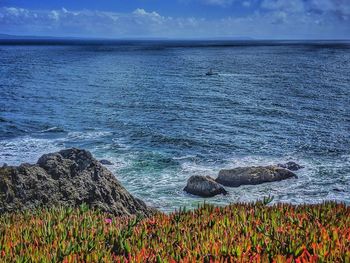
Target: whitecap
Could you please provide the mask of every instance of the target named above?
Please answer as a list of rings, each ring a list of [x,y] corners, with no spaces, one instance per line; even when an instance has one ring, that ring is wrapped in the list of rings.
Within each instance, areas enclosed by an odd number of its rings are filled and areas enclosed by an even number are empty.
[[[35,163],[41,155],[48,153],[57,151],[61,148],[56,140],[44,139],[40,139],[34,138],[27,136],[12,139],[0,141],[0,163],[6,163],[9,165],[18,165],[22,163]]]
[[[106,137],[112,135],[112,132],[104,131],[99,131],[81,132],[76,131],[74,132],[69,132],[67,138],[67,140],[89,140],[101,138]]]
[[[62,128],[55,126],[53,127],[51,127],[47,129],[42,130],[39,132],[44,133],[59,132],[64,132],[66,131]]]

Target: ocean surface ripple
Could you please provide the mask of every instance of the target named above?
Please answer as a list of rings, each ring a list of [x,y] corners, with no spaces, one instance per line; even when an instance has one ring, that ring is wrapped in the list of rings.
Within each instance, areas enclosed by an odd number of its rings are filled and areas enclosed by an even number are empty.
[[[275,196],[274,202],[311,203],[332,200],[350,203],[350,43],[252,43],[233,44],[164,42],[156,42],[74,44],[46,45],[0,45],[0,164],[18,165],[23,162],[35,162],[40,155],[67,147],[78,147],[88,149],[99,158],[108,159],[115,163],[110,168],[128,190],[148,203],[166,211],[171,211],[180,207],[194,207],[204,200],[187,194],[182,191],[190,175],[210,175],[215,177],[220,169],[229,167],[273,164],[293,160],[306,167],[298,173],[299,179],[254,186],[245,186],[229,189],[230,195],[211,198],[205,201],[217,204],[255,200],[269,194]],[[216,76],[204,76],[210,67],[220,74]]]

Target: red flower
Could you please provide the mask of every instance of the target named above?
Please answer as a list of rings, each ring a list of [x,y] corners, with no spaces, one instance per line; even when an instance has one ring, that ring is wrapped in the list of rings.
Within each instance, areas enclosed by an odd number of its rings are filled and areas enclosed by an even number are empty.
[[[106,218],[105,221],[106,224],[111,224],[112,223],[112,219],[110,218]]]

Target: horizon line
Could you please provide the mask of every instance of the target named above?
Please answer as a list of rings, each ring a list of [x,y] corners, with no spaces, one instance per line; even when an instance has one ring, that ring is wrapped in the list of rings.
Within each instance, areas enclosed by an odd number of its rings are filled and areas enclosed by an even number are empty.
[[[149,36],[145,37],[140,36],[138,37],[99,37],[77,36],[52,36],[44,35],[46,36],[36,35],[20,35],[4,33],[0,33],[0,42],[4,40],[70,40],[103,41],[155,41],[159,40],[166,41],[253,41],[251,42],[258,41],[350,41],[350,38],[258,38],[246,36],[227,36],[205,37],[196,37],[192,38],[188,37],[156,37],[158,36],[150,37]]]

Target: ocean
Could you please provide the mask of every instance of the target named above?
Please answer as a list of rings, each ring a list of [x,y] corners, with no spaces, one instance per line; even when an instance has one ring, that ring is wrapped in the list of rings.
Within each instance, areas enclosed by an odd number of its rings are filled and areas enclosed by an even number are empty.
[[[0,42],[0,164],[18,165],[23,162],[34,163],[43,154],[69,147],[89,149],[98,159],[108,159],[114,163],[109,168],[129,191],[149,204],[167,212],[183,207],[192,208],[203,202],[224,205],[233,202],[254,201],[270,194],[274,197],[274,202],[317,203],[328,200],[350,203],[350,42],[312,41],[144,41],[22,40],[4,41]],[[297,172],[298,179],[228,189],[229,195],[204,199],[187,194],[183,190],[190,175],[208,175],[216,177],[220,169],[241,166],[276,164],[294,160],[306,167]],[[214,76],[204,75],[211,68],[219,74]]]

